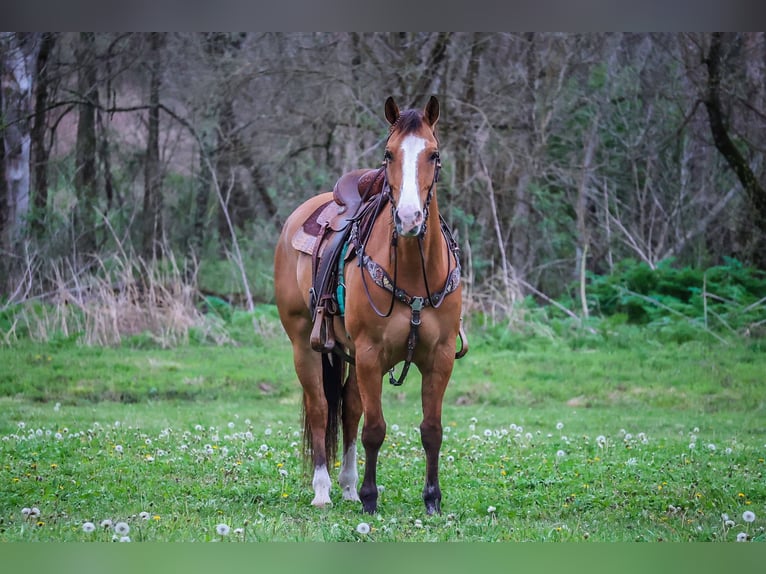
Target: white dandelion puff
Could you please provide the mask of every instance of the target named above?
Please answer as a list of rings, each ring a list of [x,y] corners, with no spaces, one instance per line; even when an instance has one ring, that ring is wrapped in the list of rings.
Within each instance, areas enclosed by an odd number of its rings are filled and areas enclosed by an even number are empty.
[[[121,538],[120,536],[119,542],[123,543],[127,543],[131,542],[131,540],[129,536],[122,536]]]
[[[556,456],[559,458],[566,456],[566,452],[563,450],[559,450],[556,452]]]
[[[490,429],[485,429],[484,432],[484,436],[487,437],[491,437],[493,433],[492,432]]]
[[[139,513],[139,518],[141,518],[143,520],[149,520],[150,516],[150,515],[148,512],[144,511]]]
[[[496,512],[496,510],[497,510],[495,506],[490,505],[487,509],[487,513],[491,514]]]
[[[370,525],[366,522],[362,522],[357,525],[356,530],[359,534],[365,535],[369,533],[371,529]]]
[[[750,523],[754,522],[756,517],[754,512],[748,510],[748,511],[743,512],[742,517],[742,518],[745,522]]]
[[[273,430],[270,428],[266,428],[264,432],[265,435],[268,436],[272,434]]]
[[[227,524],[221,523],[216,526],[216,533],[221,536],[226,536],[230,533],[230,528]]]
[[[110,529],[112,526],[112,520],[108,519],[105,519],[100,522],[100,526],[104,529]]]
[[[563,422],[558,422],[556,425],[556,429],[558,430],[562,430],[564,426]]]
[[[748,538],[748,537],[747,533],[743,532],[741,532],[737,534],[736,541],[739,542],[746,542]]]
[[[128,535],[130,531],[129,525],[125,522],[117,522],[114,526],[114,530],[117,535],[124,536]]]
[[[96,528],[94,523],[90,522],[85,522],[82,526],[82,530],[86,533],[90,533],[94,532]]]
[[[114,449],[117,453],[122,454],[124,451],[123,446],[119,444],[115,445]]]

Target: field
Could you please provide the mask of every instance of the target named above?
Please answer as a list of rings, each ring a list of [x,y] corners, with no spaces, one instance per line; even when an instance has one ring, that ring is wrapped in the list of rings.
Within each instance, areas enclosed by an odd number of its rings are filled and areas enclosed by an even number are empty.
[[[382,488],[378,514],[365,516],[358,505],[342,501],[336,484],[331,509],[311,508],[310,476],[301,456],[300,395],[286,338],[276,326],[244,345],[212,346],[191,343],[166,350],[138,343],[117,348],[89,347],[65,339],[40,346],[25,340],[0,350],[0,541],[372,541],[766,541],[766,354],[759,340],[663,342],[629,331],[609,337],[520,335],[503,338],[475,330],[469,355],[457,362],[444,407],[445,439],[441,454],[442,516],[426,516],[420,496],[425,468],[419,436],[419,379],[413,370],[403,387],[383,389],[388,430],[380,460],[379,481]]]

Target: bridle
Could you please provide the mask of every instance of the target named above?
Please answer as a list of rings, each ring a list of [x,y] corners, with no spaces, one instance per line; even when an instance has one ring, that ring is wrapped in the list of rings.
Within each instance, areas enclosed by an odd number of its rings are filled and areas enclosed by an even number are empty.
[[[393,373],[393,367],[389,372],[389,381],[392,385],[399,386],[403,383],[412,361],[417,343],[422,310],[427,307],[439,308],[448,294],[456,290],[460,282],[460,268],[459,247],[444,218],[439,214],[441,232],[449,249],[447,274],[441,291],[431,292],[428,282],[423,242],[427,227],[429,207],[433,196],[434,187],[438,180],[442,162],[437,154],[433,178],[427,193],[423,209],[424,223],[417,236],[421,267],[426,292],[426,296],[413,296],[397,285],[398,267],[398,247],[399,234],[394,223],[391,238],[391,247],[393,251],[393,278],[385,269],[366,254],[366,247],[371,235],[374,222],[378,217],[387,201],[391,203],[392,222],[395,222],[396,206],[393,200],[387,174],[389,157],[385,155],[380,169],[384,176],[383,190],[377,197],[376,201],[369,204],[354,221],[352,229],[352,240],[356,245],[357,265],[361,267],[362,281],[369,304],[378,316],[384,318],[390,317],[397,300],[411,308],[410,329],[407,346],[407,354],[402,372],[397,380]],[[387,312],[381,311],[374,302],[370,292],[366,274],[375,282],[375,284],[392,294]],[[366,228],[361,238],[360,225]],[[451,267],[454,256],[455,266]],[[368,221],[364,226],[361,221]]]

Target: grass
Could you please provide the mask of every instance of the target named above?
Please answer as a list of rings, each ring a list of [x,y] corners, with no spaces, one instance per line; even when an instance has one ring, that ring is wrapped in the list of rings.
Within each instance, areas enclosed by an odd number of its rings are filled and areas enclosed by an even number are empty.
[[[766,356],[757,342],[728,345],[695,341],[668,345],[633,334],[602,339],[528,337],[501,341],[478,335],[468,356],[457,364],[444,407],[445,439],[442,451],[442,516],[426,516],[420,496],[425,466],[417,428],[420,421],[418,376],[414,371],[401,389],[384,388],[384,409],[389,427],[379,466],[379,484],[383,486],[377,515],[364,515],[358,505],[341,500],[337,485],[332,492],[334,507],[320,511],[309,506],[312,494],[300,451],[299,392],[286,339],[276,331],[243,347],[190,345],[170,349],[85,347],[68,342],[40,345],[22,341],[0,352],[0,541],[112,541],[116,531],[101,526],[102,520],[125,521],[132,541],[732,541],[742,532],[751,541],[766,540],[766,462]],[[225,537],[216,531],[220,523],[231,527]],[[96,524],[93,533],[82,530],[86,521]],[[361,522],[371,526],[367,534],[357,531]],[[748,510],[756,516],[752,523],[742,518]]]

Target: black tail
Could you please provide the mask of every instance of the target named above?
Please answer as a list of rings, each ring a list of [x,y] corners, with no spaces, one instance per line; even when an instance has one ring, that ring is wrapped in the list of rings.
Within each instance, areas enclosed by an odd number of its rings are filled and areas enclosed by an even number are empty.
[[[322,373],[323,387],[328,409],[327,423],[325,431],[325,445],[328,470],[332,468],[337,456],[339,427],[341,419],[342,405],[342,390],[346,367],[345,361],[337,355],[322,354]],[[304,407],[303,418],[304,431],[303,436],[304,458],[307,463],[310,457],[312,441],[311,427],[305,414]]]

